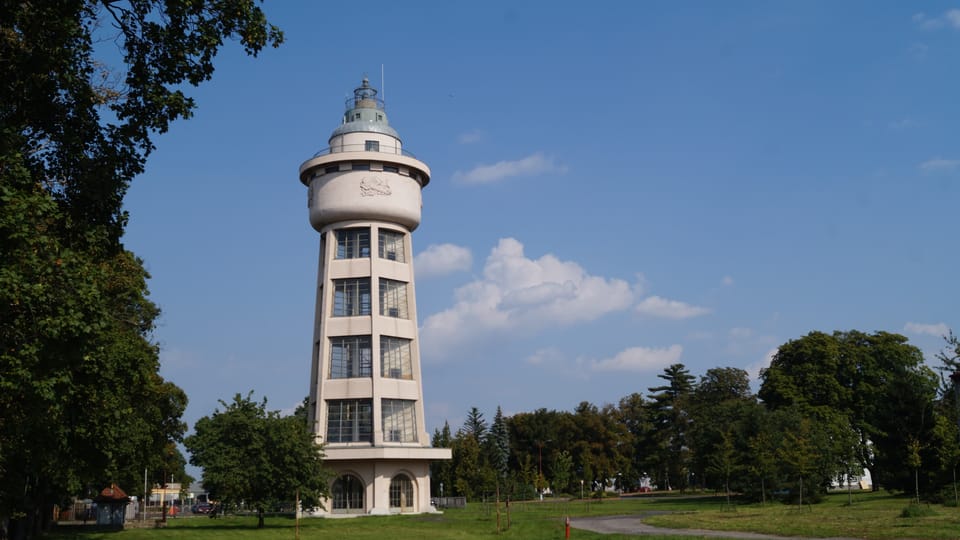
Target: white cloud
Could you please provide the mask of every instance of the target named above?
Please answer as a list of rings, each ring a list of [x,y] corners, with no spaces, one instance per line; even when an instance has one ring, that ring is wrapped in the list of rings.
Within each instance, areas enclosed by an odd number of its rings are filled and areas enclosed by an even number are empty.
[[[932,18],[922,12],[918,12],[912,16],[912,19],[916,25],[925,30],[931,30],[939,28],[943,26],[943,21],[936,17]]]
[[[428,359],[441,360],[458,347],[493,337],[499,339],[528,334],[550,327],[564,326],[597,319],[609,313],[627,309],[633,303],[634,295],[631,285],[625,281],[590,275],[577,262],[563,261],[550,254],[534,259],[526,258],[521,242],[511,238],[501,239],[486,259],[482,277],[456,289],[454,306],[425,318],[420,333],[424,356]]]
[[[769,367],[774,357],[778,352],[778,348],[772,348],[765,353],[762,359],[745,367],[751,381],[755,381],[759,379],[760,373],[762,370]]]
[[[534,365],[552,364],[561,361],[563,358],[563,353],[559,349],[552,347],[539,349],[526,359],[527,363]]]
[[[468,271],[472,265],[472,254],[469,249],[452,244],[445,244],[434,244],[429,246],[422,252],[416,255],[414,259],[414,266],[417,278],[443,275],[461,271]]]
[[[456,171],[451,178],[455,181],[467,184],[480,184],[493,183],[510,177],[521,176],[533,176],[548,173],[566,173],[566,167],[557,163],[552,157],[548,157],[539,152],[521,159],[512,161],[501,161],[491,165],[484,165],[478,166],[466,172]]]
[[[676,300],[670,300],[657,296],[650,296],[636,305],[635,310],[638,314],[671,319],[683,319],[695,317],[709,313],[709,309],[697,306],[693,306]]]
[[[632,347],[618,353],[614,357],[593,362],[592,368],[597,371],[612,371],[645,372],[654,371],[678,362],[682,354],[682,346],[676,344],[666,348]]]
[[[463,133],[458,136],[458,142],[461,144],[471,144],[479,142],[483,139],[484,135],[482,131],[478,130],[473,130],[468,132]]]
[[[922,171],[931,173],[940,172],[949,172],[960,168],[960,159],[945,159],[937,157],[926,161],[920,164],[919,167]]]
[[[727,275],[729,276],[724,276],[721,280],[722,285],[727,286],[732,286],[734,284],[734,280],[731,276]]]
[[[950,9],[939,17],[931,17],[922,12],[918,12],[912,16],[914,23],[924,30],[935,30],[946,26],[956,29],[960,29],[960,9]]]
[[[945,336],[949,333],[950,329],[945,323],[928,324],[909,322],[904,325],[904,331],[908,333],[915,334],[937,336],[935,337]]]
[[[956,29],[960,29],[960,9],[951,9],[945,13],[944,18],[949,25]]]

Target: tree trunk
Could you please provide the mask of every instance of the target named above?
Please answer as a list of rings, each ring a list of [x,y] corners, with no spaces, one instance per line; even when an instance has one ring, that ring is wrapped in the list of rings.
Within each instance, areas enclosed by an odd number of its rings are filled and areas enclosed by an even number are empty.
[[[916,501],[918,505],[920,504],[919,489],[918,472],[918,468],[915,468],[915,487]]]
[[[956,507],[960,506],[960,500],[958,500],[957,482],[956,473],[956,465],[955,465],[952,472],[953,472],[953,485],[955,500],[955,507]]]
[[[802,510],[803,487],[803,478],[804,477],[800,476],[800,480],[799,499],[799,510],[803,511]]]
[[[261,506],[257,508],[258,519],[258,523],[257,528],[260,529],[264,528],[264,510],[262,506]]]

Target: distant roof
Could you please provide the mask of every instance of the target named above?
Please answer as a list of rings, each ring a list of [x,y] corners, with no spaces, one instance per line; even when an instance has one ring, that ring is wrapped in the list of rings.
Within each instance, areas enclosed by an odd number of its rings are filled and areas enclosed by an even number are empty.
[[[111,486],[103,489],[95,499],[98,502],[125,502],[129,500],[129,498],[125,492],[115,484],[111,484]]]

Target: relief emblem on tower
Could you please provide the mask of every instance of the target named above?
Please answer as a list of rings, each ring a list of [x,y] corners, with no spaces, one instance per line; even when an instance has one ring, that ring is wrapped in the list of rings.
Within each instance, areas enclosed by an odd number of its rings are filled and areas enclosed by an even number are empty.
[[[386,179],[376,176],[366,177],[361,180],[360,186],[361,196],[369,197],[383,195],[391,195],[391,190],[388,182]]]

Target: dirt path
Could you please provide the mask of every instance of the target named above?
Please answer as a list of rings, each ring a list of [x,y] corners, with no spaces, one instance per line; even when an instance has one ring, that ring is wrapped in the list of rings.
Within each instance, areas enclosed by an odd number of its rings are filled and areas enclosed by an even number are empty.
[[[674,529],[655,527],[641,522],[645,518],[662,512],[649,512],[649,513],[627,516],[614,516],[591,518],[571,518],[571,527],[599,533],[610,534],[614,533],[634,535],[658,535],[695,536],[715,538],[728,538],[766,540],[810,540],[804,537],[790,537],[746,532],[718,531],[702,529]],[[836,537],[817,540],[859,540],[852,538],[844,538]]]

